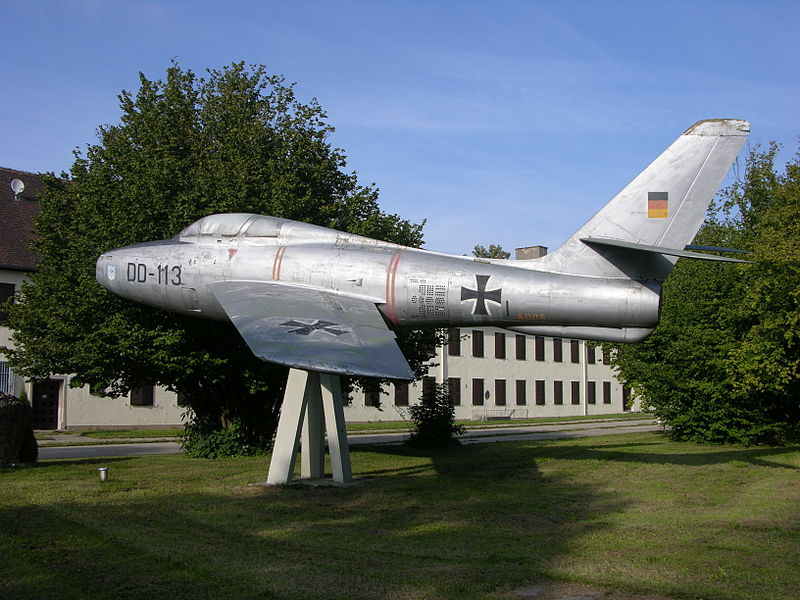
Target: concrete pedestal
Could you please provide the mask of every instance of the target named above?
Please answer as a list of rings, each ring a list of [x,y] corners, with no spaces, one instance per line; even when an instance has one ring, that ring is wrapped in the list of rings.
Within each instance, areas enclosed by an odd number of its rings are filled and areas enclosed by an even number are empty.
[[[339,376],[295,369],[290,369],[266,484],[273,485],[287,484],[292,479],[297,453],[302,439],[301,472],[302,478],[319,479],[324,478],[324,446],[326,430],[331,463],[333,482],[342,483],[352,482],[352,475]]]

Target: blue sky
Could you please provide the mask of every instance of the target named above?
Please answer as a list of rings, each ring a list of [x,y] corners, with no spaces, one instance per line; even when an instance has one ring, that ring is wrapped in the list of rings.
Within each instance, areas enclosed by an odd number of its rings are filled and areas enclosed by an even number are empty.
[[[0,94],[0,166],[24,170],[61,172],[71,166],[73,149],[95,142],[96,126],[119,121],[118,93],[123,89],[136,91],[140,71],[152,79],[162,78],[172,58],[199,73],[237,61],[260,64],[296,83],[301,99],[318,98],[336,131],[330,142],[344,149],[361,182],[379,185],[381,208],[417,222],[425,219],[426,248],[467,254],[475,244],[499,243],[507,249],[540,243],[554,249],[691,124],[703,118],[734,117],[752,121],[751,145],[776,140],[786,147],[782,161],[794,156],[800,131],[800,3],[777,1],[491,1],[262,1],[3,0],[3,32],[0,36],[4,81]]]

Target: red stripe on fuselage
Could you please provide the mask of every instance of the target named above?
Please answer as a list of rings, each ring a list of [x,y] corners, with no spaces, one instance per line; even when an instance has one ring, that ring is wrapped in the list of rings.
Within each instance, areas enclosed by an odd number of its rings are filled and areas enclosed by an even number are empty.
[[[394,255],[390,261],[387,269],[386,284],[386,312],[387,316],[392,323],[398,324],[396,300],[395,295],[396,272],[401,258],[405,250],[402,250]]]
[[[276,281],[280,280],[281,268],[282,263],[284,255],[286,250],[286,246],[282,246],[278,248],[276,253],[273,265],[272,275],[272,279]]]

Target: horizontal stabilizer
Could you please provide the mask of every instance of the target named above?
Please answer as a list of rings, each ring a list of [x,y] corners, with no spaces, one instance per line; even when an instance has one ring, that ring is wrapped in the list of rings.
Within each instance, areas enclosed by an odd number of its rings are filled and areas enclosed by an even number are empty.
[[[750,263],[750,261],[725,257],[721,256],[704,254],[690,251],[642,244],[621,240],[601,238],[581,238],[581,241],[590,246],[602,246],[614,248],[619,248],[639,252],[666,255],[678,257],[723,262],[746,263]],[[720,251],[725,249],[716,249]]]

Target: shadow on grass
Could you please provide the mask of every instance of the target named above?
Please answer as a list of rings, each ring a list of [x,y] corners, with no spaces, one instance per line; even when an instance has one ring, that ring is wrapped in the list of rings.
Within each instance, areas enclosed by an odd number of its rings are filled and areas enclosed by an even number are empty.
[[[611,473],[615,462],[700,466],[746,461],[759,466],[788,468],[778,462],[780,455],[800,448],[723,449],[668,443],[639,435],[626,443],[619,437],[550,442],[521,442],[480,444],[426,451],[400,446],[354,447],[353,460],[360,486],[315,488],[300,486],[261,488],[246,483],[262,480],[268,460],[264,458],[205,461],[179,456],[114,458],[113,481],[102,485],[84,472],[102,462],[96,459],[50,462],[26,471],[4,475],[0,501],[0,598],[49,598],[70,599],[214,598],[337,599],[501,598],[534,581],[559,576],[570,562],[591,560],[577,552],[583,540],[608,535],[608,524],[628,514],[632,499],[591,483],[592,479],[561,475],[552,466],[558,458],[578,469],[572,461],[596,461]],[[615,569],[619,547],[597,569]],[[640,588],[650,583],[647,579],[629,584]]]
[[[576,460],[597,460],[657,464],[695,466],[703,466],[745,462],[759,466],[795,470],[800,470],[795,466],[769,459],[800,452],[800,445],[773,447],[736,447],[693,444],[689,442],[669,442],[674,448],[674,452],[664,448],[664,434],[660,432],[648,434],[660,439],[650,442],[609,443],[599,442],[593,445],[593,438],[588,438],[572,445],[564,444],[548,447],[547,443],[539,443],[540,457],[565,458]],[[657,451],[647,453],[648,446]]]
[[[363,484],[341,488],[278,487],[260,488],[242,484],[262,478],[264,460],[196,461],[182,456],[119,458],[111,486],[74,480],[68,474],[98,461],[81,460],[46,464],[23,475],[31,481],[17,489],[17,500],[0,508],[0,594],[1,598],[140,599],[151,597],[186,598],[325,598],[489,598],[548,575],[551,564],[566,553],[574,536],[588,534],[600,524],[574,518],[575,514],[607,515],[625,509],[619,499],[567,481],[543,476],[537,466],[538,448],[517,448],[509,453],[507,445],[489,444],[450,448],[427,454],[402,447],[355,449],[353,459]],[[65,478],[62,494],[44,495],[35,486],[46,485],[50,476]]]

